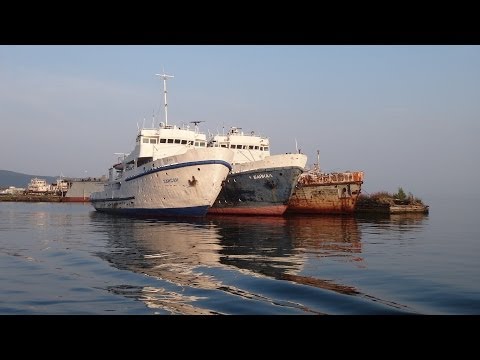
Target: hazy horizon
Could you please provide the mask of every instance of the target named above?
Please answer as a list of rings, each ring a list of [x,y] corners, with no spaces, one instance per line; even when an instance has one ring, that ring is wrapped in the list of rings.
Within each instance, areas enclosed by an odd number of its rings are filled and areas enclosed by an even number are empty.
[[[205,121],[200,124],[200,131],[215,133],[236,126],[271,138],[271,154],[295,152],[295,142],[308,157],[309,166],[315,162],[320,150],[320,167],[325,171],[361,170],[365,172],[364,192],[370,193],[382,190],[393,192],[400,187],[424,199],[448,192],[466,196],[472,193],[479,170],[472,165],[480,152],[477,138],[480,133],[480,46],[273,46],[269,45],[121,46],[1,46],[0,50],[0,82],[1,154],[0,169],[28,174],[100,177],[116,160],[114,153],[133,151],[138,125],[151,126],[154,115],[156,124],[163,120],[162,82],[154,75],[163,71],[175,77],[168,82],[168,123],[179,125],[193,121]]]

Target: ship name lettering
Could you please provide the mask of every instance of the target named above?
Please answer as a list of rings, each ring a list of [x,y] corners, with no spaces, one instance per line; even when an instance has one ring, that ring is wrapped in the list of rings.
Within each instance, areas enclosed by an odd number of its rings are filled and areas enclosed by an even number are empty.
[[[260,179],[273,178],[273,175],[269,173],[265,173],[263,174],[253,175],[253,179]]]
[[[178,182],[178,178],[167,178],[169,179],[165,179],[164,178],[163,183],[171,183]]]

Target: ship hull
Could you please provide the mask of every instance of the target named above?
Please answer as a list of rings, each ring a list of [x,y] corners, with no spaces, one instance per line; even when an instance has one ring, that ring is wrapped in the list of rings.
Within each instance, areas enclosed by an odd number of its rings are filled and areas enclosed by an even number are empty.
[[[92,194],[90,200],[97,211],[115,214],[158,217],[175,216],[202,217],[206,215],[208,208],[212,205],[221,189],[222,183],[226,178],[231,168],[230,162],[233,158],[233,153],[227,149],[207,149],[192,149],[183,154],[159,159],[127,173],[119,181],[106,184],[104,191]]]
[[[208,210],[208,214],[233,215],[254,215],[279,216],[284,214],[298,178],[303,171],[306,163],[306,156],[299,154],[288,154],[284,155],[273,155],[263,160],[247,163],[234,165],[232,171],[228,176],[221,191],[212,207]]]
[[[359,172],[357,176],[352,176],[358,173],[353,173],[350,179],[358,179],[352,181],[346,180],[340,181],[336,180],[332,180],[331,175],[326,181],[322,181],[301,176],[295,190],[292,195],[289,201],[286,213],[323,214],[350,214],[354,213],[357,200],[361,192],[361,186],[363,182],[363,173]],[[343,175],[348,175],[351,173],[344,173]]]
[[[66,197],[62,198],[62,202],[89,202],[90,200],[89,196],[87,197]]]
[[[102,191],[105,183],[101,181],[93,181],[85,180],[83,181],[73,181],[70,187],[63,198],[62,197],[62,202],[89,202],[91,193],[96,192]]]

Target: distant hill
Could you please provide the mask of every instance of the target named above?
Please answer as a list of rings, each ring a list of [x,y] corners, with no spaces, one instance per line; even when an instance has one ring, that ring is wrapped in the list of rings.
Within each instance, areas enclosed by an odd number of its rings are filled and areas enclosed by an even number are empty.
[[[6,187],[13,186],[17,187],[26,188],[31,179],[37,177],[45,180],[49,183],[56,183],[58,176],[51,176],[31,175],[20,173],[4,170],[0,170],[0,187]]]

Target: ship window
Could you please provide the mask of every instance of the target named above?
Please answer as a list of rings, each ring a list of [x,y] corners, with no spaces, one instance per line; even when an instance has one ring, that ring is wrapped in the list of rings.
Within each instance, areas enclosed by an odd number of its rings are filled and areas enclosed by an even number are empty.
[[[264,151],[268,151],[270,149],[268,147],[264,147]]]
[[[258,150],[259,148],[259,146],[255,146],[255,150]]]
[[[150,141],[151,144],[156,144],[157,143],[156,139],[151,138]]]
[[[137,163],[137,167],[140,167],[149,162],[153,161],[153,158],[151,157],[140,157],[139,159],[138,157]]]
[[[243,149],[247,149],[247,146],[245,145],[243,145]]]
[[[187,144],[187,140],[181,140],[181,144]]]
[[[188,141],[188,145],[193,145],[193,141]]]
[[[181,140],[179,139],[175,139],[174,143],[175,141],[175,144],[180,144]]]
[[[149,141],[149,139],[145,138],[143,139],[143,143],[148,143]]]
[[[173,143],[173,139],[169,139],[168,138],[167,143]]]
[[[252,149],[254,149],[254,146],[249,146],[250,151]]]
[[[166,143],[166,139],[160,139],[160,143]]]
[[[195,146],[199,146],[199,142],[195,142]]]
[[[227,148],[227,145],[225,144],[221,144],[222,149],[223,148]]]

